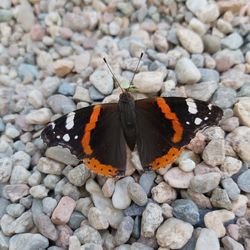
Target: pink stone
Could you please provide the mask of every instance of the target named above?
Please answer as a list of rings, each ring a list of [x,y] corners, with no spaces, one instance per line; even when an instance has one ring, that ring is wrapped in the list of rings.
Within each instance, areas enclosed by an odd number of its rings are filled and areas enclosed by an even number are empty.
[[[195,170],[194,169],[195,175],[203,175],[207,173],[216,172],[221,173],[221,172],[218,167],[214,167],[210,166],[203,162],[202,162],[198,164],[197,163]]]
[[[23,197],[28,195],[29,193],[29,189],[28,185],[24,184],[14,184],[12,185],[6,185],[4,188],[5,193],[6,193],[8,198],[13,202],[15,202],[22,198]]]
[[[71,38],[73,34],[72,30],[66,27],[62,27],[61,29],[60,27],[60,35],[65,39],[70,39]]]
[[[76,203],[73,199],[68,196],[63,196],[65,197],[62,197],[54,211],[53,210],[52,218],[51,218],[53,223],[58,225],[62,225],[66,224],[69,220],[72,213],[76,205]]]
[[[190,143],[187,146],[187,148],[191,150],[195,153],[198,154],[202,153],[206,145],[206,137],[200,132],[199,131],[196,135],[196,137],[192,139]]]
[[[33,26],[32,27],[30,31],[30,34],[33,41],[41,41],[43,38],[45,34],[45,32],[43,28],[38,24],[36,24]]]
[[[56,242],[56,245],[60,247],[62,247],[66,249],[68,249],[69,243],[69,239],[71,235],[72,237],[73,233],[73,232],[69,226],[65,225],[59,225],[61,226],[57,226],[58,234],[58,238]]]
[[[239,225],[235,224],[229,224],[227,228],[228,233],[230,237],[231,237],[235,240],[238,241],[239,237],[239,229],[240,229]]]

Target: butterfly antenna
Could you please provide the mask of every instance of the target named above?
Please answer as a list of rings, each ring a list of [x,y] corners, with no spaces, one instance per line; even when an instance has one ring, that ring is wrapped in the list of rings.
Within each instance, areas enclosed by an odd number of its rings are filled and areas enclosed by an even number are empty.
[[[143,56],[143,52],[141,52],[138,63],[137,64],[137,65],[132,78],[129,84],[129,87],[131,85],[138,70],[139,65],[141,60]]]
[[[123,93],[124,91],[119,82],[112,70],[106,59],[107,58],[103,58],[104,63],[106,64],[115,81],[118,85],[122,91]]]

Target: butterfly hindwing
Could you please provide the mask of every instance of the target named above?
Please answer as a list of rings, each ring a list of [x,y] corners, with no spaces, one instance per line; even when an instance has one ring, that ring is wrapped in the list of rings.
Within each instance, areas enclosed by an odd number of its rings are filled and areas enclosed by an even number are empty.
[[[166,166],[166,165],[171,163],[178,157],[182,150],[183,146],[188,144],[198,130],[210,125],[214,124],[222,117],[222,111],[217,107],[202,101],[194,100],[190,98],[174,97],[163,98],[163,97],[139,100],[135,102],[137,129],[138,133],[137,138],[137,148],[143,167],[147,168],[158,169]]]
[[[67,148],[75,155],[84,162],[86,166],[96,173],[108,176],[113,176],[125,172],[126,158],[126,144],[120,123],[117,104],[105,104],[101,105],[96,105],[77,110],[61,117],[55,121],[50,123],[43,131],[41,136],[44,142],[49,146],[55,146],[60,145]]]

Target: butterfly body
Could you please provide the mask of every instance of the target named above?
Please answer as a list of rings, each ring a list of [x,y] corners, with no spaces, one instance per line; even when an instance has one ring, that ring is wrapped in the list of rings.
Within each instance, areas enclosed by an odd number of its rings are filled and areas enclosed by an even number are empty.
[[[124,175],[126,168],[126,150],[127,146],[132,152],[136,147],[138,151],[142,166],[146,169],[151,169],[155,170],[166,166],[174,161],[180,154],[184,146],[188,144],[198,130],[208,126],[216,124],[222,118],[222,110],[216,106],[200,101],[189,98],[175,97],[166,97],[148,98],[140,100],[135,100],[130,93],[125,91],[120,96],[118,103],[111,103],[95,105],[80,109],[63,116],[50,124],[44,129],[41,136],[45,143],[49,146],[55,146],[60,145],[67,148],[81,160],[83,160],[84,164],[93,171],[98,174],[109,176]]]

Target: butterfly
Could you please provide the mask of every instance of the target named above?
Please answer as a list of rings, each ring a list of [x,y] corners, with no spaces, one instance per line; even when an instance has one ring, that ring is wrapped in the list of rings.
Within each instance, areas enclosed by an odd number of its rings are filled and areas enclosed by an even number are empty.
[[[43,140],[49,147],[60,145],[67,148],[82,161],[89,169],[98,174],[106,176],[111,176],[124,175],[126,169],[127,147],[132,151],[137,149],[141,163],[144,169],[156,170],[164,167],[171,163],[179,156],[183,149],[194,137],[197,131],[205,127],[213,125],[218,123],[222,116],[222,110],[218,107],[203,101],[180,97],[158,97],[135,100],[129,92],[125,90],[120,95],[118,103],[109,103],[90,106],[69,113],[52,122],[42,131],[41,136]]]

